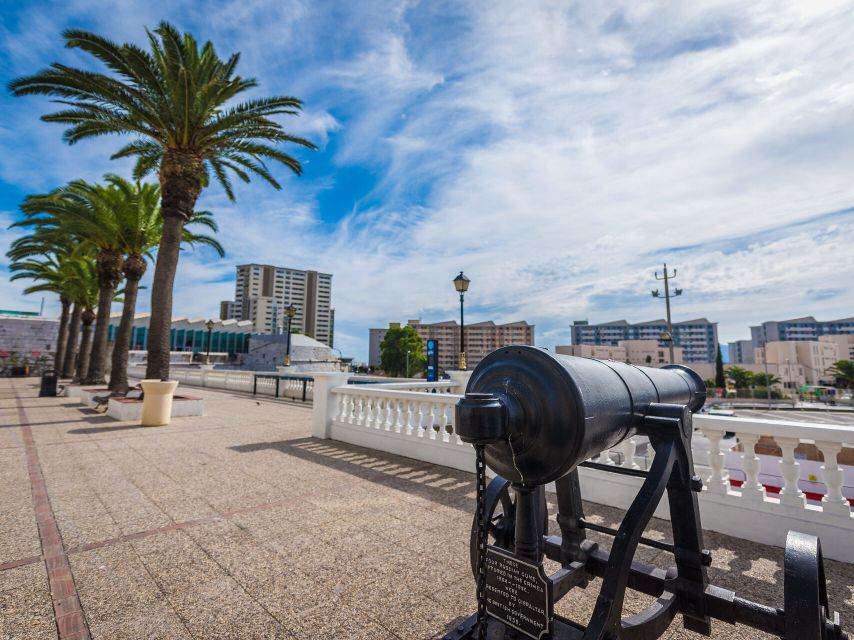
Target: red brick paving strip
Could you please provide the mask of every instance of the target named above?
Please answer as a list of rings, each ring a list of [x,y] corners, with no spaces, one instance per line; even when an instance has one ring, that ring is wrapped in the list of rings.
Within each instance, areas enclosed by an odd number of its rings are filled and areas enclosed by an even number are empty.
[[[20,421],[21,434],[25,447],[27,463],[36,518],[42,549],[42,554],[47,572],[59,640],[89,640],[91,635],[83,613],[67,556],[50,502],[30,426],[17,389],[13,386]],[[18,560],[18,567],[26,563]]]

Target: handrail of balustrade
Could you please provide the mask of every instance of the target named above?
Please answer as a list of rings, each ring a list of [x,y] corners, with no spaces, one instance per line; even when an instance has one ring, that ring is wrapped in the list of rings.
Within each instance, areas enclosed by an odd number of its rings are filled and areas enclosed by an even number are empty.
[[[854,446],[854,428],[827,424],[803,422],[784,420],[774,420],[697,414],[693,418],[694,426],[700,429],[706,428],[718,431],[757,435],[766,435],[774,437],[797,438],[804,440],[818,440],[842,443],[848,446]]]
[[[427,392],[423,392],[384,388],[377,385],[372,385],[368,387],[351,385],[346,385],[331,389],[330,392],[336,394],[357,396],[364,397],[376,397],[380,398],[384,397],[393,398],[404,400],[415,400],[429,402],[440,402],[446,404],[456,404],[460,397],[453,394],[435,394]]]

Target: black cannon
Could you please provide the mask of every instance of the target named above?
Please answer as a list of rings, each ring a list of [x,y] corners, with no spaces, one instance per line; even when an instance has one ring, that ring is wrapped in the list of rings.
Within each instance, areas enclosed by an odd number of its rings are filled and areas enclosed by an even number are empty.
[[[704,381],[688,367],[673,364],[659,369],[559,355],[531,347],[515,346],[493,351],[474,369],[464,397],[457,403],[457,432],[461,439],[474,445],[476,453],[477,510],[472,527],[471,556],[479,610],[444,634],[445,639],[651,640],[662,636],[678,613],[686,629],[710,636],[712,619],[747,625],[789,640],[844,639],[837,614],[829,611],[819,539],[790,531],[785,552],[784,608],[775,608],[745,600],[731,591],[708,584],[706,567],[711,564],[711,553],[704,548],[697,496],[703,482],[694,473],[691,450],[692,416],[706,402]],[[584,519],[577,467],[584,466],[642,477],[644,482],[617,530],[594,524]],[[646,436],[655,454],[648,471],[597,463],[589,460],[636,434]],[[594,576],[603,580],[592,616],[585,624],[554,614],[554,604],[575,587],[586,588]],[[673,542],[646,539],[642,533],[666,491],[671,514]],[[633,560],[639,544],[671,551],[676,563],[672,568],[658,568]],[[623,618],[623,604],[627,587],[655,597],[656,601],[641,613]],[[559,536],[549,536],[545,484],[555,482]],[[588,529],[615,536],[610,552],[602,549],[585,534]],[[560,569],[548,576],[544,568],[544,558],[560,563]],[[486,465],[499,474],[486,487]]]

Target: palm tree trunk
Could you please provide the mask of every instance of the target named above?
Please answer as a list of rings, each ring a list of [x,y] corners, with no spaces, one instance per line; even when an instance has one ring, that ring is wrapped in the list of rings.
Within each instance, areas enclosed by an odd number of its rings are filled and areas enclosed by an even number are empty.
[[[71,378],[74,376],[76,360],[76,352],[80,333],[81,317],[82,310],[80,305],[75,303],[73,307],[69,324],[68,334],[62,366],[62,378]]]
[[[61,370],[63,363],[65,348],[68,336],[68,327],[71,302],[61,296],[61,314],[56,346],[54,362],[54,368],[58,375]]]
[[[128,384],[127,370],[131,336],[132,331],[139,285],[139,278],[127,277],[124,292],[124,300],[121,319],[116,335],[112,354],[110,379],[109,386],[110,390],[117,390],[127,388]]]
[[[152,286],[147,358],[146,379],[169,380],[170,348],[170,334],[172,310],[172,296],[174,281],[177,269],[184,222],[184,217],[177,215],[164,215],[163,230],[157,256]]]
[[[107,351],[108,333],[112,301],[115,296],[115,287],[109,286],[101,286],[99,295],[99,299],[90,359],[84,382],[88,384],[105,384],[105,370]]]
[[[85,309],[81,315],[82,331],[81,341],[78,355],[77,368],[75,379],[81,382],[85,381],[85,376],[88,370],[91,353],[92,339],[92,325],[95,315],[90,309]]]

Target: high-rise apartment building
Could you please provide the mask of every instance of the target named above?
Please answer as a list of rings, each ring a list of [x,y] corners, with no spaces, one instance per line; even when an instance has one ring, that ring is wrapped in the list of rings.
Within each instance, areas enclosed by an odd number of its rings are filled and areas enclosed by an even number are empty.
[[[825,335],[854,334],[854,317],[845,318],[837,320],[823,321],[818,321],[812,316],[798,318],[781,321],[766,321],[760,325],[751,327],[751,338],[754,348],[760,348],[764,342],[779,341],[814,341]]]
[[[234,301],[221,301],[220,304],[220,315],[219,313],[220,320],[234,319],[235,315],[234,307],[235,307]]]
[[[331,306],[331,283],[332,275],[309,270],[301,270],[252,263],[238,266],[233,311],[233,317],[240,320],[252,320],[256,334],[281,334],[287,331],[288,320],[284,309],[292,303],[297,310],[291,325],[293,331],[297,331],[332,347],[334,312]]]
[[[728,343],[729,364],[755,364],[754,347],[752,340],[739,340]]]
[[[497,324],[492,321],[465,324],[464,336],[467,368],[472,369],[489,353],[501,347],[513,344],[534,345],[534,326],[524,321],[502,324]],[[454,370],[459,368],[460,338],[460,325],[455,321],[432,323],[423,323],[419,320],[409,320],[407,324],[415,329],[426,345],[427,339],[434,339],[438,342],[439,367],[444,370]],[[380,345],[388,329],[369,329],[369,366],[380,366]]]
[[[620,341],[635,340],[657,340],[662,348],[668,345],[667,341],[661,340],[662,334],[666,334],[667,324],[664,319],[632,324],[622,320],[594,325],[586,321],[575,321],[571,328],[573,345],[604,345],[617,346]],[[717,323],[713,323],[704,318],[672,323],[674,346],[683,348],[683,357],[685,363],[702,362],[711,362],[715,360],[718,345],[717,332]]]

